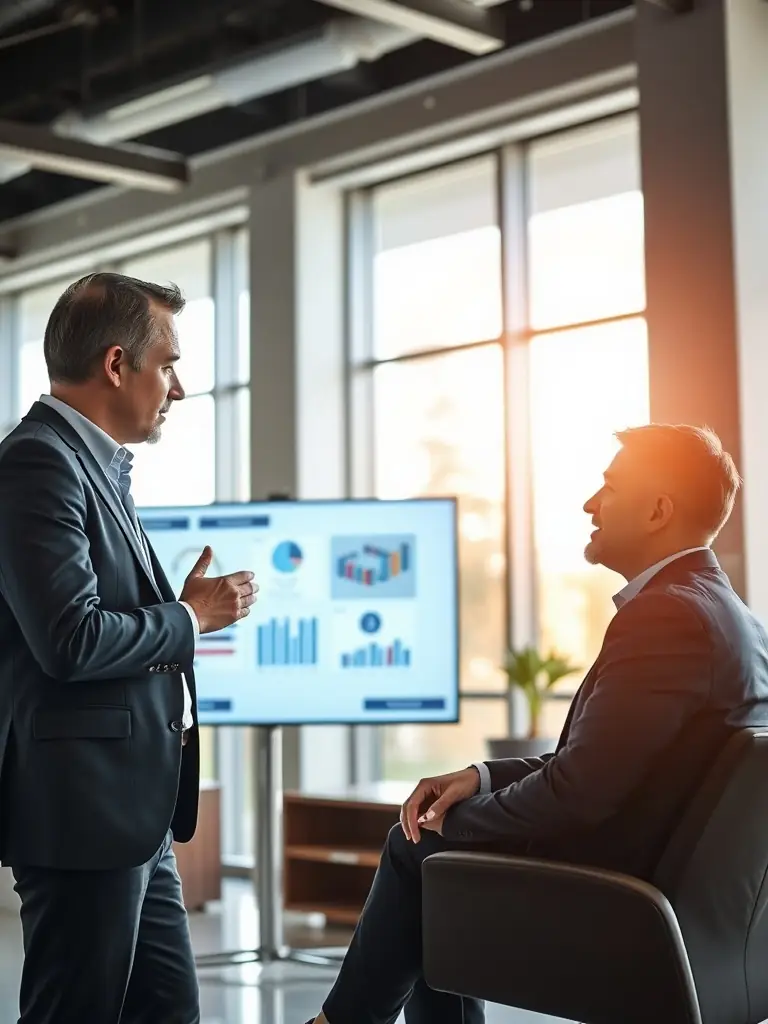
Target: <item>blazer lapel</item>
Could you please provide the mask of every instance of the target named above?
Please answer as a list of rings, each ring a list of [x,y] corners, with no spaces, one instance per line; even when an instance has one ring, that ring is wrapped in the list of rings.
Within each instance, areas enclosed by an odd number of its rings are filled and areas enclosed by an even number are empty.
[[[178,599],[173,590],[161,565],[142,525],[141,529],[150,559],[152,569],[158,589],[164,601],[172,602]]]
[[[77,454],[78,460],[105,504],[117,522],[147,579],[160,599],[163,600],[160,590],[150,571],[140,538],[123,505],[103,471],[87,448],[83,447]]]
[[[82,468],[120,528],[140,567],[161,602],[163,597],[152,575],[139,536],[118,496],[101,467],[81,437],[57,411],[50,408],[43,403],[38,402],[33,405],[26,418],[45,423],[57,432],[62,439],[72,449]]]

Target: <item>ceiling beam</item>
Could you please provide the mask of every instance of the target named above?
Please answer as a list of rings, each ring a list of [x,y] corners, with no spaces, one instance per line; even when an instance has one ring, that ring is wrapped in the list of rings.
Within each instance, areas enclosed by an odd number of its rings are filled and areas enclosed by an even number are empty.
[[[394,25],[438,42],[475,55],[482,55],[502,48],[505,42],[504,23],[503,15],[499,9],[486,9],[468,0],[320,0],[323,4],[358,15]]]
[[[694,8],[694,0],[650,0],[648,1],[672,13],[677,14],[688,13]]]
[[[103,146],[66,136],[53,134],[46,128],[0,119],[0,155],[19,160],[37,169],[84,179],[157,192],[176,192],[189,182],[190,174],[187,161],[181,156],[136,148]]]

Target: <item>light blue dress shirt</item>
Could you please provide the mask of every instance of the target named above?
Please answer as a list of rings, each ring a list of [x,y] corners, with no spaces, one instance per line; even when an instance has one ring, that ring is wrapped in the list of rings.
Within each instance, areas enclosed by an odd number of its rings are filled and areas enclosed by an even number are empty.
[[[40,401],[54,410],[65,419],[81,438],[111,483],[133,528],[138,534],[145,557],[145,567],[154,581],[154,576],[147,542],[139,522],[130,492],[130,475],[132,467],[133,455],[88,418],[64,402],[50,395],[40,395]],[[183,695],[184,699],[183,726],[185,730],[192,727],[193,721],[191,696],[186,679],[182,672]],[[186,602],[180,602],[189,614],[193,626],[196,645],[200,634],[199,623],[192,607]]]

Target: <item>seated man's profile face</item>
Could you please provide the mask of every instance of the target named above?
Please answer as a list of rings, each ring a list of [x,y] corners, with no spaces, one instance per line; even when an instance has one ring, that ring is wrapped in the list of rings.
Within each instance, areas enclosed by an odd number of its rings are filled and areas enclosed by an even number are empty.
[[[584,554],[590,563],[603,565],[630,579],[659,562],[679,553],[710,546],[731,514],[740,479],[732,458],[724,449],[719,438],[710,429],[681,425],[648,424],[618,432],[616,437],[622,446],[605,473],[603,486],[584,504],[584,510],[591,518],[594,529]]]
[[[628,447],[620,450],[604,474],[604,485],[585,503],[584,510],[591,518],[594,529],[585,550],[585,558],[592,564],[601,564],[628,577],[656,560],[652,557],[668,535],[671,548],[676,547],[671,537],[685,530],[675,493],[675,482],[670,477],[669,469],[648,460],[647,453]]]

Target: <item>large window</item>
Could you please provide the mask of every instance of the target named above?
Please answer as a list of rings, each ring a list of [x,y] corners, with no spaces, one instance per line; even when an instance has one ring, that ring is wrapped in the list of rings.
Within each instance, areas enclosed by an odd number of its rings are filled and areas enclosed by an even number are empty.
[[[501,689],[500,665],[506,640],[504,359],[501,339],[502,313],[501,249],[496,198],[496,159],[488,156],[382,187],[369,196],[368,210],[373,234],[370,350],[359,349],[355,370],[358,380],[369,381],[372,394],[372,487],[374,495],[391,498],[450,494],[458,496],[461,587],[461,688],[474,698],[462,701],[462,724],[450,726],[400,726],[383,729],[384,776],[403,779],[452,767],[463,751],[482,751],[484,737],[504,731],[503,701],[480,699],[480,694]]]
[[[351,210],[365,228],[350,237],[369,239],[367,253],[353,252],[369,269],[355,278],[352,350],[352,441],[356,491],[386,497],[455,494],[459,500],[461,591],[461,723],[454,726],[397,726],[380,729],[383,776],[407,779],[454,768],[486,754],[485,740],[507,732],[507,707],[500,664],[510,635],[520,636],[519,622],[507,620],[507,592],[528,592],[532,611],[527,639],[559,650],[585,669],[594,658],[613,609],[611,596],[622,583],[608,570],[588,566],[582,557],[590,526],[582,508],[615,450],[613,431],[648,420],[648,368],[644,317],[643,218],[636,120],[627,116],[380,186],[357,198]],[[530,558],[507,565],[506,521],[530,522]],[[546,731],[557,736],[568,706],[565,699],[547,707]],[[519,409],[524,409],[524,459],[517,460]],[[499,218],[498,195],[509,210],[525,210],[524,216]],[[579,678],[563,681],[563,693],[572,691]],[[526,508],[508,508],[509,494]],[[512,345],[524,359],[509,357]]]
[[[120,269],[129,276],[161,284],[176,283],[181,289],[188,304],[177,319],[181,357],[177,370],[187,397],[171,409],[159,444],[136,446],[132,488],[137,506],[210,503],[216,498],[216,431],[214,399],[216,350],[215,305],[213,293],[212,240],[207,238],[172,249],[148,254],[125,263]]]
[[[648,362],[644,310],[643,214],[636,121],[630,118],[570,131],[531,145],[527,155],[530,204],[528,223],[528,271],[531,328],[529,390],[534,541],[539,642],[563,652],[584,671],[596,657],[614,608],[611,598],[624,582],[608,569],[586,565],[583,553],[589,530],[582,503],[601,485],[601,474],[615,452],[614,431],[649,420]],[[568,705],[550,705],[548,731],[558,733]],[[578,678],[562,682],[563,690],[572,690]]]
[[[501,284],[501,245],[495,194],[495,159],[484,158],[410,178],[374,191],[371,202],[374,237],[373,357],[385,360],[429,349],[442,349],[500,336],[502,317]]]
[[[43,348],[43,339],[47,322],[54,305],[64,290],[72,282],[64,280],[38,288],[27,290],[20,295],[17,308],[18,329],[16,352],[17,378],[17,411],[20,416],[24,415],[41,394],[48,393],[50,388]]]

